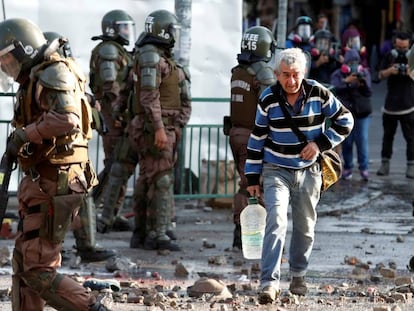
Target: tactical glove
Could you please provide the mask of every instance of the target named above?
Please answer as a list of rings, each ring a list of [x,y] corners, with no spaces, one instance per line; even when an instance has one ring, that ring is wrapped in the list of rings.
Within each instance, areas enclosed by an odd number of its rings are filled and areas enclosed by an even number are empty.
[[[28,140],[27,136],[25,132],[22,128],[18,128],[12,133],[11,134],[8,139],[7,144],[6,152],[9,157],[16,158],[21,148]]]

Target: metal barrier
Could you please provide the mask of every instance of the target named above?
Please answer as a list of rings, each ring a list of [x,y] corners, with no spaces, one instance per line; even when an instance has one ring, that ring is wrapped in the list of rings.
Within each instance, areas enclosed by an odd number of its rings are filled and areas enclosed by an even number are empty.
[[[238,177],[232,156],[228,141],[228,137],[223,134],[223,125],[188,125],[184,130],[180,148],[178,152],[179,156],[177,166],[175,172],[175,191],[177,199],[192,198],[204,199],[209,198],[213,198],[232,197],[238,184]]]
[[[228,141],[228,136],[223,135],[223,126],[213,124],[207,125],[193,124],[185,127],[182,132],[181,142],[178,148],[178,160],[175,169],[175,179],[174,190],[176,199],[195,199],[228,198],[232,197],[236,190],[238,183],[238,178]],[[99,135],[94,135],[89,145],[89,154],[97,172],[103,169],[103,160],[104,156],[101,138]],[[9,189],[10,193],[16,193],[21,176],[20,172],[16,170],[12,176]],[[229,102],[229,99],[221,98],[193,98],[193,102]],[[132,194],[136,178],[140,168],[138,166],[135,173],[129,180],[127,193],[128,197]],[[6,120],[0,120],[0,124],[2,133],[9,133],[11,129],[10,121]],[[15,93],[0,93],[0,97],[10,97],[14,100]],[[3,142],[2,146],[6,146],[7,135],[5,134],[3,138]]]

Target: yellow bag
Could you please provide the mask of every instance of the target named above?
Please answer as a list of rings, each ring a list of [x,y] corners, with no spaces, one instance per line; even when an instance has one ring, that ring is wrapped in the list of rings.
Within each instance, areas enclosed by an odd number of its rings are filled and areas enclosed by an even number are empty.
[[[322,186],[320,190],[325,191],[339,180],[342,174],[342,161],[338,153],[331,149],[324,151],[320,154],[320,161],[322,177]]]

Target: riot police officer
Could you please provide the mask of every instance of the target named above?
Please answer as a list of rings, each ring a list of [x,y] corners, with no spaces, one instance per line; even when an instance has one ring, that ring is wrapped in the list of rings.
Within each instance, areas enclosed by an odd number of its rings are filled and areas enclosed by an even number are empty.
[[[172,52],[179,34],[179,24],[176,16],[167,10],[157,10],[148,15],[145,21],[145,30],[138,39],[136,43],[135,61],[133,66],[134,80],[134,112],[135,116],[131,121],[129,130],[131,140],[139,154],[139,175],[136,185],[134,195],[135,227],[130,243],[131,248],[143,247],[147,249],[167,249],[173,251],[181,250],[178,246],[171,241],[170,227],[174,204],[173,185],[173,169],[176,162],[176,147],[179,141],[180,131],[188,122],[191,112],[190,77],[187,71],[174,61]]]
[[[57,272],[61,262],[60,252],[65,234],[73,218],[77,218],[79,208],[87,193],[96,183],[96,177],[88,157],[88,141],[91,137],[91,119],[90,108],[85,97],[85,77],[80,75],[71,59],[61,57],[53,46],[48,44],[42,32],[37,25],[26,19],[14,18],[0,22],[0,54],[1,70],[19,84],[12,123],[15,129],[9,137],[6,150],[7,156],[11,159],[17,159],[24,176],[19,184],[18,195],[20,223],[13,253],[13,262],[12,306],[15,311],[43,310],[45,303],[59,310],[89,310],[102,311],[107,309],[98,302],[94,296],[74,280]]]
[[[107,250],[96,243],[96,214],[95,205],[91,197],[89,196],[84,200],[79,213],[81,222],[81,226],[73,230],[76,243],[77,255],[80,256],[83,262],[92,262],[105,260],[115,255],[114,251]],[[58,47],[57,51],[62,57],[71,59],[75,68],[76,65],[70,45],[69,40],[56,32],[48,31],[43,33],[50,46]],[[91,107],[92,119],[92,127],[98,131],[102,131],[102,124],[99,112],[93,103],[93,96],[89,94],[85,94]],[[83,75],[80,67],[77,67],[77,71],[79,75]],[[86,81],[86,77],[81,78]]]
[[[252,129],[254,125],[256,111],[259,95],[264,88],[276,82],[274,71],[270,64],[276,48],[276,42],[270,30],[262,26],[255,26],[246,30],[241,41],[241,53],[237,55],[238,65],[232,68],[231,85],[231,98],[230,115],[231,127],[229,133],[230,140],[229,141],[236,167],[240,177],[239,188],[238,192],[234,195],[233,220],[235,225],[233,241],[233,248],[242,249],[241,238],[240,213],[248,204],[247,180],[244,174],[244,169],[247,153],[247,143]]]
[[[125,197],[127,181],[134,171],[138,160],[135,152],[130,149],[125,130],[127,124],[130,118],[128,106],[128,99],[132,86],[132,77],[130,73],[132,62],[132,53],[125,48],[135,41],[135,24],[131,16],[123,10],[113,10],[108,12],[103,16],[101,24],[102,28],[102,35],[93,37],[92,40],[102,40],[92,51],[90,59],[90,87],[96,99],[100,104],[105,123],[108,129],[106,134],[102,136],[105,157],[104,162],[105,167],[98,177],[101,184],[94,192],[94,197],[98,206],[102,198],[102,215],[97,220],[97,230],[103,234],[114,228],[121,230],[129,230],[129,221],[120,215],[121,208]]]

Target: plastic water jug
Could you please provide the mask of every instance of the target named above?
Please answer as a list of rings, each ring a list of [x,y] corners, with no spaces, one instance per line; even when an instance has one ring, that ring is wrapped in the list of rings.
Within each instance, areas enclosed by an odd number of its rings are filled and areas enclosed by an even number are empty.
[[[266,218],[266,211],[264,207],[258,203],[257,197],[249,197],[249,203],[242,211],[240,215],[242,247],[243,255],[246,259],[259,259],[261,258],[263,239],[265,230]]]

